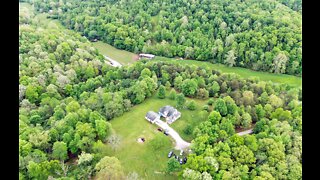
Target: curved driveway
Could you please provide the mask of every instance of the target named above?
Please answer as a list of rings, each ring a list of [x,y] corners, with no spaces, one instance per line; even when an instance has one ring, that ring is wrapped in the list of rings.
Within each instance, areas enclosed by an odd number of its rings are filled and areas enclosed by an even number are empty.
[[[160,120],[156,120],[155,123],[156,124],[163,129],[167,131],[167,132],[176,142],[176,144],[175,149],[180,150],[187,148],[190,146],[190,143],[187,142],[183,140],[177,132],[166,123]]]

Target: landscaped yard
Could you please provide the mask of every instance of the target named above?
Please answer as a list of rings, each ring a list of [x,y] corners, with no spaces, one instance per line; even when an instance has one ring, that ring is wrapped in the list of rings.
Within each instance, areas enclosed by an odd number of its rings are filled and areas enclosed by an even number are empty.
[[[119,117],[115,118],[110,121],[115,132],[121,138],[119,148],[114,151],[108,146],[109,148],[106,153],[107,155],[116,157],[121,161],[126,173],[134,171],[138,173],[140,177],[144,177],[146,179],[176,179],[175,175],[167,175],[163,174],[166,167],[168,159],[167,156],[169,151],[174,148],[174,141],[157,130],[158,126],[150,123],[145,119],[145,115],[149,110],[158,112],[160,108],[166,105],[175,106],[175,101],[167,99],[158,99],[155,95],[142,103],[133,107],[130,111]],[[194,126],[199,124],[197,114],[205,101],[196,100],[198,107],[197,111],[181,110],[182,116],[171,125],[180,135],[185,140],[190,142],[193,136],[184,134],[183,131],[187,124]],[[156,134],[160,134],[167,137],[164,143],[164,147],[154,151],[151,149],[149,144],[151,140],[155,138]],[[137,139],[144,136],[145,140],[145,143],[138,143]]]
[[[100,53],[113,59],[119,62],[123,65],[131,64],[135,62],[137,60],[134,60],[137,55],[133,53],[124,50],[120,50],[106,43],[104,43],[100,41],[96,42],[94,42],[92,43],[94,47],[98,49]]]

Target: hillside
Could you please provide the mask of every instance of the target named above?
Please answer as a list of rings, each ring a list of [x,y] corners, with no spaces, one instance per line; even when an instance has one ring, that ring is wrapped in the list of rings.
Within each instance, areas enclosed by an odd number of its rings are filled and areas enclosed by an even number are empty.
[[[140,0],[130,1],[84,1],[74,0],[63,3],[47,3],[43,0],[35,0],[35,8],[40,11],[51,11],[51,17],[60,19],[66,27],[80,32],[90,39],[99,39],[117,48],[127,50],[131,52],[145,52],[167,57],[180,57],[224,64],[231,66],[243,67],[255,70],[286,74],[302,75],[302,14],[294,10],[299,10],[299,3],[292,4],[286,1],[264,0],[218,0],[190,1],[180,0],[176,1],[166,0],[161,2]]]

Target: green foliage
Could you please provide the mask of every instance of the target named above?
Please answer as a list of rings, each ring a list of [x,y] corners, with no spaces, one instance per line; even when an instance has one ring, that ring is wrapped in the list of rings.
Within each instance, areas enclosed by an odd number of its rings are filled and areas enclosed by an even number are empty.
[[[184,108],[184,107],[186,101],[185,96],[181,93],[177,95],[176,98],[176,104],[177,108],[181,108],[180,109]]]
[[[268,71],[290,74],[301,75],[302,71],[302,46],[301,1],[292,1],[284,0],[271,2],[267,1],[260,2],[252,1],[241,3],[231,1],[225,2],[220,0],[190,3],[180,0],[174,3],[167,1],[163,4],[151,1],[144,4],[145,12],[138,11],[143,1],[134,1],[129,4],[131,8],[125,3],[74,1],[57,5],[42,0],[35,2],[37,10],[47,11],[52,10],[65,26],[80,32],[90,39],[97,38],[118,48],[134,52],[142,52],[155,54],[159,56],[174,57],[180,57],[226,64],[232,66],[245,67],[253,70]],[[64,46],[64,56],[58,58],[70,57]],[[71,10],[62,13],[59,8]],[[108,14],[103,7],[108,7]],[[104,20],[107,13],[108,21]],[[27,21],[24,17],[20,21]],[[128,17],[137,17],[132,20]]]
[[[157,96],[159,97],[157,98],[164,99],[166,96],[166,91],[165,87],[166,86],[160,85]]]
[[[188,109],[193,111],[194,110],[196,109],[196,104],[194,100],[190,100],[192,101],[187,102],[187,107]]]
[[[97,171],[96,178],[100,180],[105,179],[120,179],[124,178],[124,175],[122,167],[120,161],[117,159],[118,158],[105,156],[104,158],[103,158],[96,164],[95,169]]]
[[[195,94],[198,88],[198,86],[195,80],[191,79],[191,80],[189,79],[187,79],[183,81],[181,85],[182,93],[186,96],[193,97]]]
[[[53,150],[52,154],[54,158],[62,160],[66,160],[67,158],[67,147],[66,143],[62,142],[55,142],[53,145]]]
[[[168,99],[175,100],[176,96],[176,91],[173,89],[172,88],[168,96],[170,98]]]
[[[157,134],[153,139],[152,138],[148,144],[150,148],[154,151],[156,151],[163,148],[165,144],[166,141],[163,139],[167,138],[162,134]]]
[[[181,166],[178,161],[174,158],[170,158],[167,163],[167,167],[166,171],[169,173],[177,171],[181,168]]]
[[[225,101],[223,99],[219,99],[215,102],[214,106],[214,110],[215,110],[221,114],[222,116],[226,116],[228,112],[228,111]]]

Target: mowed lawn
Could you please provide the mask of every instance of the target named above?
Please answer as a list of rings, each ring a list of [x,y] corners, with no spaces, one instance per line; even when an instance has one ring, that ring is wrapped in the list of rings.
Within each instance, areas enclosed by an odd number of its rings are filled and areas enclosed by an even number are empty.
[[[119,62],[124,65],[132,64],[136,61],[134,60],[137,55],[133,53],[124,50],[120,50],[106,43],[99,41],[98,42],[94,42],[92,43],[94,47],[98,49],[100,53],[109,57]]]
[[[146,113],[151,110],[157,112],[158,112],[160,108],[166,105],[175,106],[175,101],[167,99],[158,99],[155,94],[142,103],[133,107],[130,111],[119,117],[115,118],[110,121],[116,135],[120,136],[120,144],[118,149],[113,151],[109,146],[108,152],[106,154],[117,157],[120,161],[125,170],[126,174],[134,171],[138,173],[140,177],[147,179],[177,179],[176,175],[167,175],[164,173],[168,160],[167,155],[170,150],[174,148],[174,141],[168,135],[164,147],[155,151],[150,148],[149,143],[155,136],[157,134],[165,135],[157,130],[158,126],[154,124],[149,123],[145,118]],[[199,107],[197,111],[181,110],[181,118],[172,124],[172,126],[181,136],[181,137],[190,142],[194,138],[190,135],[184,135],[183,130],[189,122],[193,127],[199,123],[197,119],[196,115],[205,102],[200,100],[196,100],[197,104]],[[143,143],[137,143],[137,138],[144,137],[146,141]]]
[[[244,78],[257,77],[261,80],[264,81],[271,81],[277,83],[286,83],[292,86],[297,87],[301,87],[302,85],[302,78],[300,77],[289,75],[281,74],[277,74],[265,72],[254,71],[249,69],[238,67],[229,67],[222,64],[213,64],[209,62],[200,61],[192,60],[178,60],[170,58],[158,57],[156,57],[155,60],[165,61],[175,63],[183,64],[194,65],[202,67],[209,67],[216,70],[220,70],[221,72],[228,73],[234,73],[239,75]]]

